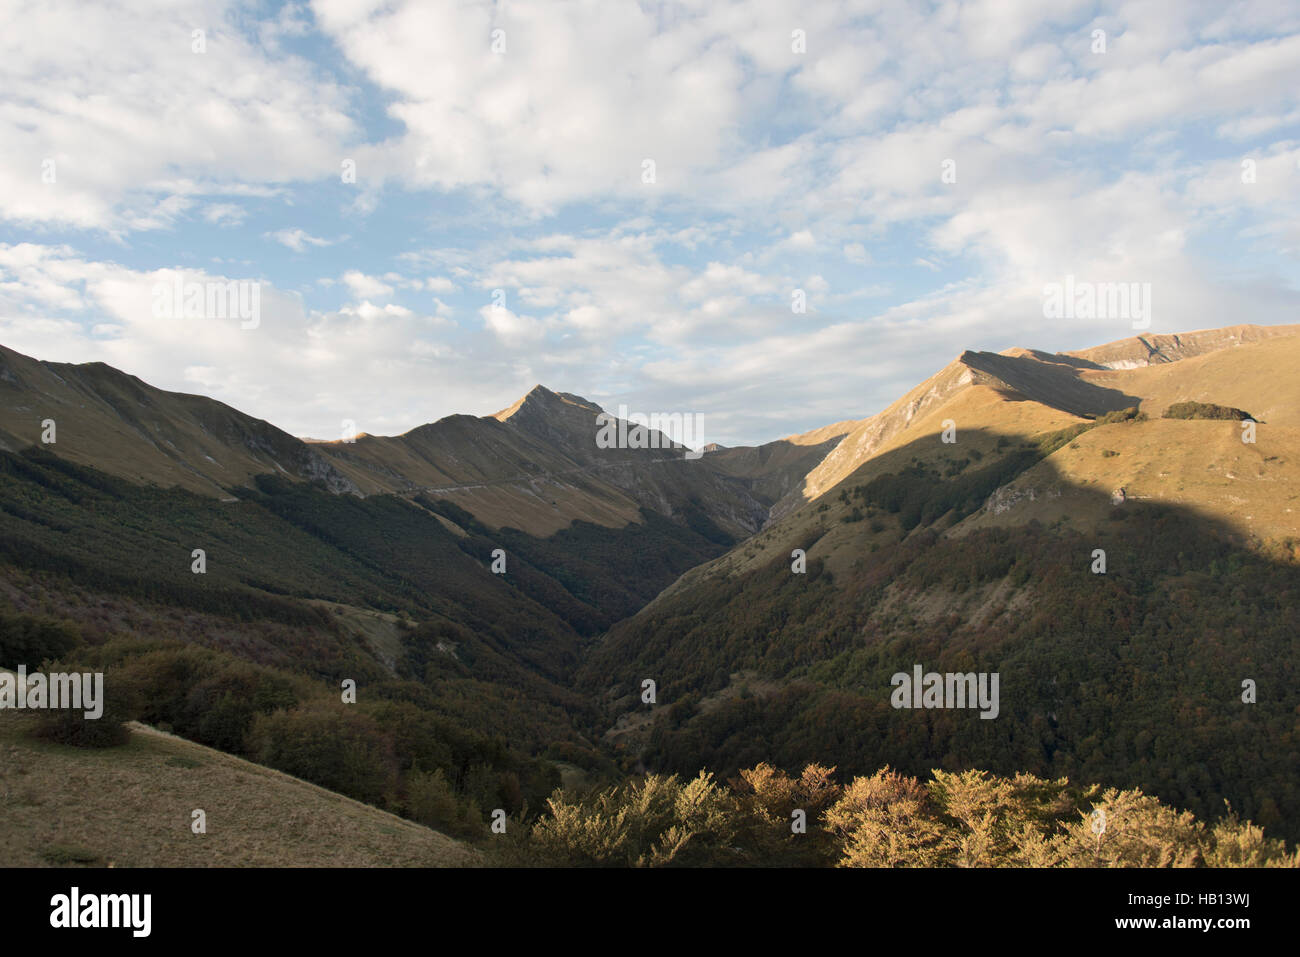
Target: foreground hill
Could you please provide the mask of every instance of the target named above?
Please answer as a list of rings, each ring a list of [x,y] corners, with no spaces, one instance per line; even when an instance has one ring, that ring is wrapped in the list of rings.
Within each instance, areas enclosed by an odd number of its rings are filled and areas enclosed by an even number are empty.
[[[269,768],[136,724],[126,746],[103,750],[86,750],[34,740],[28,735],[32,716],[8,711],[0,713],[0,858],[13,867],[64,865],[145,867],[339,866],[462,867],[480,864],[480,855],[470,846],[422,826]],[[191,833],[192,810],[206,811],[207,833]]]

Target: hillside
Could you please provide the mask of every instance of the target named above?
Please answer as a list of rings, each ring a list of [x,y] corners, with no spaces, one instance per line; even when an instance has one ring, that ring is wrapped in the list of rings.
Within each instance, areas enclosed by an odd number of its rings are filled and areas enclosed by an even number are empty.
[[[735,448],[693,459],[685,458],[686,449],[656,430],[649,430],[647,448],[598,448],[596,441],[602,408],[580,396],[553,392],[540,385],[492,417],[451,416],[396,437],[362,436],[354,442],[318,442],[314,447],[365,493],[422,494],[450,501],[488,527],[514,527],[535,536],[549,536],[578,520],[618,529],[638,520],[642,508],[690,525],[697,513],[735,539],[747,537],[767,520],[769,507],[828,452],[834,436],[826,435],[811,443],[796,435],[758,448]]]
[[[917,775],[932,767],[1079,776],[1138,787],[1207,816],[1224,801],[1295,839],[1300,812],[1296,734],[1300,529],[1300,471],[1297,467],[1299,383],[1288,371],[1300,357],[1300,327],[1281,327],[1259,335],[1240,329],[1102,347],[1115,369],[1082,357],[1012,350],[1000,355],[969,352],[882,412],[854,427],[761,533],[680,579],[634,617],[615,626],[586,657],[579,682],[607,702],[608,741],[645,768],[683,772],[703,764],[725,773],[763,759],[789,768],[812,760],[858,773],[888,764]],[[1003,702],[999,720],[985,722],[951,711],[896,710],[889,706],[889,676],[918,664],[937,671],[1001,673]],[[1257,442],[1245,445],[1238,422],[1162,419],[1164,409],[1183,400],[1246,408],[1257,417]],[[647,675],[658,682],[658,706],[647,710],[636,694]],[[1268,687],[1255,704],[1242,704],[1242,680]],[[806,551],[807,572],[792,569],[793,550]],[[1092,568],[1098,547],[1109,565],[1101,575]],[[956,427],[955,443],[941,441],[946,421]]]
[[[290,776],[136,723],[127,746],[108,750],[86,750],[34,740],[27,733],[32,721],[29,714],[0,712],[0,818],[0,857],[11,867],[84,865],[118,867],[458,867],[479,865],[481,856],[470,846],[412,822]],[[191,833],[191,812],[198,807],[206,812],[207,833]]]
[[[773,507],[772,519],[761,534],[671,586],[668,594],[712,574],[726,575],[770,561],[816,529],[851,511],[832,500],[843,484],[859,484],[881,476],[885,454],[910,444],[917,459],[947,468],[953,459],[1001,455],[1004,450],[1125,407],[1138,407],[1149,419],[1122,430],[1108,429],[1083,435],[1010,483],[997,506],[970,518],[962,528],[1064,519],[1082,527],[1095,522],[1115,489],[1124,488],[1128,498],[1183,506],[1234,528],[1239,534],[1277,540],[1300,537],[1300,457],[1288,452],[1300,448],[1300,382],[1290,371],[1300,359],[1300,326],[1262,327],[1247,326],[1145,340],[1131,339],[1075,354],[1050,354],[1015,348],[1002,355],[968,352],[878,414],[858,423],[801,483]],[[1177,401],[1211,401],[1249,409],[1260,421],[1257,443],[1244,445],[1237,425],[1160,420],[1163,411]],[[829,532],[811,554],[835,564],[834,552],[855,549],[860,527]],[[957,443],[948,446],[939,441],[946,421],[955,425]],[[1095,367],[1088,355],[1109,356],[1120,368]],[[1138,356],[1163,355],[1160,361],[1139,362]],[[1069,493],[1072,485],[1089,492],[1083,498]],[[1048,476],[1060,476],[1065,482],[1056,486]],[[829,516],[816,511],[826,502]]]
[[[229,486],[249,484],[254,474],[284,474],[300,480],[320,480],[334,491],[350,492],[356,489],[310,447],[273,426],[207,397],[163,391],[102,363],[73,364],[39,361],[0,346],[0,450],[15,451],[42,444],[43,422],[52,419],[56,427],[54,447],[70,461],[136,482],[183,488],[207,496],[227,498]]]

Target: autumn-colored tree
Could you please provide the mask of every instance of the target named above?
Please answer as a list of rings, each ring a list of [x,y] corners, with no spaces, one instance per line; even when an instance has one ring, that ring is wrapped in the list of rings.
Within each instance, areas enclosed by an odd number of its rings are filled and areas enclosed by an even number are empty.
[[[954,865],[964,867],[1027,866],[1037,867],[1059,864],[1060,855],[1050,840],[1052,833],[1078,805],[1081,796],[1071,793],[1067,779],[1047,781],[1024,773],[1011,778],[992,777],[986,771],[974,770],[958,773],[935,770],[928,789],[949,825],[945,843]]]
[[[825,814],[826,825],[841,839],[843,852],[838,866],[866,867],[935,866],[947,863],[948,851],[944,827],[925,787],[915,778],[885,768],[868,777],[857,777],[845,788],[841,797]]]
[[[532,832],[532,848],[550,862],[582,866],[621,866],[654,867],[671,865],[728,863],[737,829],[737,809],[734,797],[705,771],[684,783],[676,775],[666,776],[652,774],[622,786],[601,790],[583,799],[571,800],[558,790],[548,802],[548,814],[538,821]]]
[[[826,862],[834,852],[833,837],[820,823],[825,811],[840,795],[842,789],[833,779],[834,769],[810,763],[797,779],[765,762],[750,769],[740,771],[738,779],[732,783],[746,827],[746,845],[762,864],[780,866],[815,866]]]

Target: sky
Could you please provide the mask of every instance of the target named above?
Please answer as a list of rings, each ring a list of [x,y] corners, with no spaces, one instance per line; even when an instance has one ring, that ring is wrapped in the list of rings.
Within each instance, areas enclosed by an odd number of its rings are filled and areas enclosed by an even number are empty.
[[[1300,3],[1290,0],[875,2],[469,2],[465,0],[321,0],[305,3],[0,1],[0,344],[43,360],[108,363],[164,389],[209,395],[298,435],[335,439],[350,430],[394,435],[452,413],[491,414],[539,383],[632,413],[696,415],[706,441],[748,445],[875,412],[967,350],[1077,349],[1130,336],[1237,324],[1300,322]],[[1124,283],[1148,293],[1149,315],[1051,313],[1046,290],[1070,284]],[[256,290],[257,320],[169,303],[174,289],[225,289]]]

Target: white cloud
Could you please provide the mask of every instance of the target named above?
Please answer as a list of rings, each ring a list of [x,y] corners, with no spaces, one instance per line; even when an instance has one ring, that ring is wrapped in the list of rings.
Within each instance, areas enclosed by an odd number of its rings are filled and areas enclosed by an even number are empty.
[[[377,306],[366,300],[354,308],[346,307],[339,311],[343,314],[355,314],[366,320],[373,320],[396,317],[401,318],[407,318],[414,315],[412,310],[396,304],[387,304],[383,306]]]
[[[0,85],[6,92],[0,107],[0,216],[10,221],[122,232],[171,226],[198,196],[222,193],[230,184],[270,184],[334,173],[343,145],[357,132],[345,111],[345,92],[301,58],[279,51],[274,55],[247,39],[234,25],[244,16],[236,2],[177,1],[112,5],[87,3],[27,4],[0,35]],[[193,53],[191,33],[200,24],[206,31],[206,53]],[[54,162],[54,183],[42,182],[45,160]]]
[[[243,222],[248,212],[239,205],[227,203],[210,203],[203,208],[202,215],[205,221],[220,226],[238,226]]]
[[[391,296],[394,291],[394,287],[372,276],[366,275],[358,270],[351,270],[342,275],[342,280],[347,286],[353,296],[359,298],[380,298]]]
[[[863,265],[871,263],[871,257],[863,244],[859,243],[850,243],[843,246],[843,254],[846,260],[852,263]]]
[[[540,342],[546,330],[546,324],[535,317],[517,314],[505,307],[488,305],[481,308],[479,314],[488,328],[502,345],[518,348],[529,346]]]
[[[302,229],[297,227],[282,229],[265,235],[277,242],[296,252],[303,252],[307,246],[324,247],[332,245],[333,241],[311,235]]]
[[[183,374],[276,421],[292,422],[388,399],[358,376],[392,385],[391,409],[373,415],[412,425],[431,416],[426,381],[437,370],[446,411],[500,407],[536,380],[582,392],[596,386],[698,395],[713,415],[770,437],[759,418],[834,410],[914,383],[955,348],[1023,344],[1065,349],[1128,334],[1126,327],[1044,327],[1037,290],[1064,275],[1152,282],[1165,329],[1290,318],[1300,261],[1300,117],[1294,95],[1300,51],[1300,11],[1294,4],[1069,0],[1046,9],[1031,0],[971,0],[916,8],[905,4],[697,3],[567,5],[331,0],[285,5],[261,22],[242,4],[181,0],[112,11],[76,4],[33,7],[22,32],[0,35],[0,220],[48,241],[0,246],[0,329],[8,343],[57,359],[96,357],[178,386]],[[266,323],[254,337],[151,321],[144,289],[194,254],[226,271],[269,277]],[[348,242],[339,218],[388,215],[389,236],[420,235],[427,249]],[[108,230],[134,270],[91,255],[81,229]],[[816,298],[816,308],[792,317],[788,294],[797,285]],[[128,243],[131,231],[174,229],[166,244]],[[193,23],[208,23],[208,53],[189,51]],[[340,187],[339,162],[357,159],[358,183]],[[224,261],[203,245],[212,235],[236,248]],[[1090,53],[1091,29],[1107,30],[1107,53]],[[790,50],[792,27],[807,30],[807,53]],[[1256,159],[1256,182],[1241,183],[1242,159]],[[656,161],[656,183],[641,183],[643,159]],[[504,53],[489,48],[496,28],[506,31]],[[54,160],[55,182],[40,182],[45,158]],[[956,182],[940,179],[944,160],[955,161]],[[320,62],[297,58],[308,37]],[[509,308],[490,306],[500,288]]]

